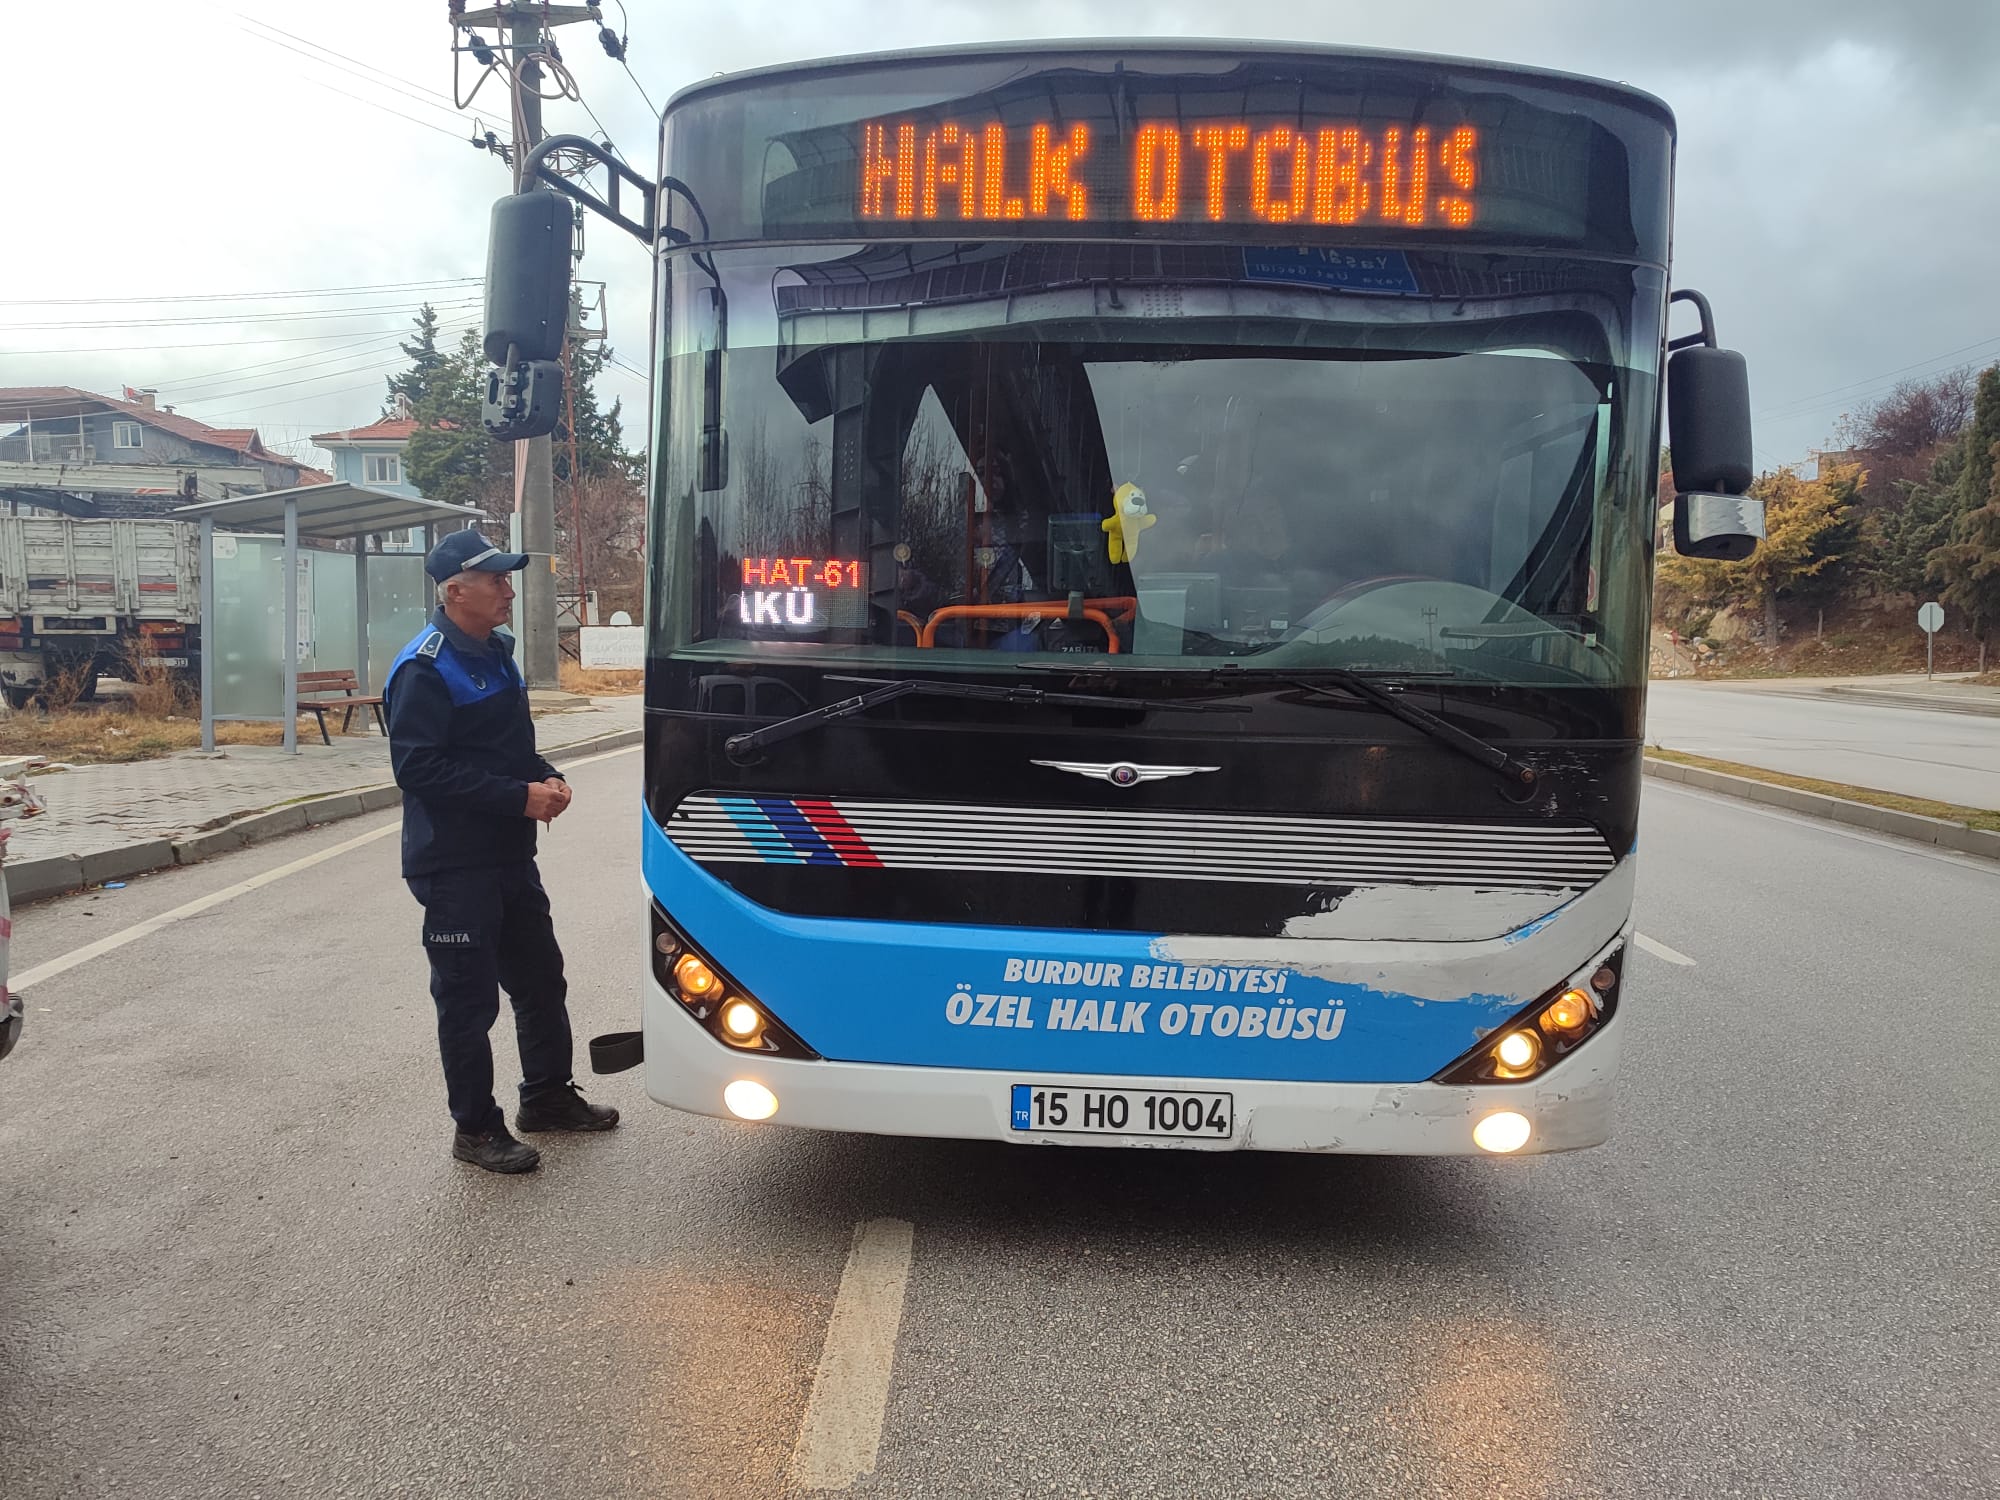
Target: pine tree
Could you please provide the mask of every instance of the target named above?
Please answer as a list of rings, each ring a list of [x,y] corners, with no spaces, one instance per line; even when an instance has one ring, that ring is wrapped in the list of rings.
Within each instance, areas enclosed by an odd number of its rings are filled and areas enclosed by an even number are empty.
[[[483,507],[493,516],[505,515],[511,507],[513,462],[512,445],[493,442],[486,434],[480,419],[486,364],[477,331],[467,329],[454,352],[441,358],[420,398],[413,403],[418,429],[407,442],[404,457],[410,480],[428,499]]]
[[[1964,611],[1983,647],[1993,626],[2000,621],[2000,365],[1983,372],[1976,398],[1973,420],[1966,433],[1966,456],[1957,484],[1958,513],[1951,526],[1950,540],[1930,554],[1929,575],[1942,585],[1941,601]]]
[[[431,394],[439,373],[448,362],[449,356],[438,348],[439,319],[433,307],[426,302],[415,317],[416,331],[412,341],[400,343],[401,352],[412,361],[411,367],[388,378],[387,385],[392,400],[398,396],[405,398],[412,408],[419,407]]]

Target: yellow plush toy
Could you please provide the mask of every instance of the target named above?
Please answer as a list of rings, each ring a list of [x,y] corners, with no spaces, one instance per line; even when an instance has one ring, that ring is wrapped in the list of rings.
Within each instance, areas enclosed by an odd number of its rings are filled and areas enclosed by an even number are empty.
[[[1136,559],[1141,534],[1156,523],[1157,517],[1149,512],[1145,494],[1136,484],[1128,482],[1118,486],[1113,499],[1113,514],[1101,521],[1101,528],[1108,536],[1109,561],[1114,565]]]

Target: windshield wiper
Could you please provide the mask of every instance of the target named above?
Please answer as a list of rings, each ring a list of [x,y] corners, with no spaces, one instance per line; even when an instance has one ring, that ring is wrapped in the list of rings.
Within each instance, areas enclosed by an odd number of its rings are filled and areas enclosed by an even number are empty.
[[[1539,778],[1537,772],[1499,747],[1453,725],[1433,713],[1398,698],[1380,682],[1343,668],[1318,668],[1281,679],[1289,686],[1331,702],[1348,702],[1305,678],[1306,676],[1332,682],[1520,786],[1533,789]]]
[[[1030,687],[917,679],[884,680],[871,678],[829,675],[824,681],[873,685],[867,692],[726,739],[722,748],[729,759],[738,765],[750,764],[763,748],[906,696],[927,696],[1028,705],[1134,709],[1157,709],[1196,713],[1249,712],[1246,706],[1050,691]]]

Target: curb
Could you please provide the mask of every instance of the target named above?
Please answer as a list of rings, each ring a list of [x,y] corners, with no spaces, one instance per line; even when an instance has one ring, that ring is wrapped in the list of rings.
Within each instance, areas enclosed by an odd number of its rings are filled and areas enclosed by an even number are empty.
[[[1970,828],[1962,824],[1780,786],[1748,778],[1646,757],[1642,768],[1648,776],[1876,832],[1888,834],[1956,852],[2000,860],[2000,833]]]
[[[4,877],[9,902],[16,907],[119,879],[201,861],[282,836],[401,805],[401,790],[393,784],[384,784],[295,802],[243,816],[220,826],[171,839],[151,839],[82,856],[59,855],[5,864]],[[556,764],[643,743],[644,729],[613,731],[547,752],[547,759]]]
[[[1836,697],[1848,701],[1988,717],[2000,717],[2000,701],[1971,700],[1941,694],[1897,693],[1877,689],[1832,686],[1821,690],[1818,695]]]

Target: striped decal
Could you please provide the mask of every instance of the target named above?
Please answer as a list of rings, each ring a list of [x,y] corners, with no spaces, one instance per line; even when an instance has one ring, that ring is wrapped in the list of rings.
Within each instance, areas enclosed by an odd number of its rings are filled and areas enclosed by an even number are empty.
[[[1163,811],[1014,808],[702,793],[686,798],[669,821],[668,834],[680,849],[701,864],[784,864],[909,870],[1087,875],[1313,886],[1411,884],[1523,889],[1582,889],[1610,872],[1615,859],[1600,834],[1584,823],[1456,823]]]

